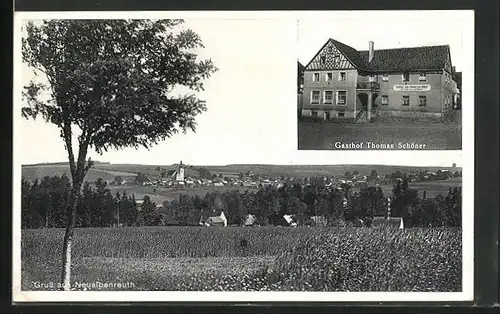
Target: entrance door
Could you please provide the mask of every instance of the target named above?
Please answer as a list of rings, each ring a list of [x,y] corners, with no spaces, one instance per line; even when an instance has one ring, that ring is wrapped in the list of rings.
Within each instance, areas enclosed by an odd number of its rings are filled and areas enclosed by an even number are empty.
[[[365,111],[367,110],[368,102],[368,95],[365,93],[358,93],[358,98],[360,102],[361,106]]]
[[[325,113],[325,120],[330,120],[330,113],[331,112],[327,111]]]

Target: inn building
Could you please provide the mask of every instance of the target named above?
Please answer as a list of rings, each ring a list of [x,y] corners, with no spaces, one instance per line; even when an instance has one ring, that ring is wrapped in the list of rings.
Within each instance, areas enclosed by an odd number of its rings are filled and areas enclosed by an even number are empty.
[[[456,108],[460,95],[455,78],[455,69],[452,65],[449,45],[375,50],[374,43],[370,41],[366,51],[360,51],[333,39],[329,39],[304,68],[299,68],[299,77],[303,75],[298,98],[299,116],[327,120],[349,120],[357,122],[368,122],[383,116],[421,118],[419,117],[442,118]]]

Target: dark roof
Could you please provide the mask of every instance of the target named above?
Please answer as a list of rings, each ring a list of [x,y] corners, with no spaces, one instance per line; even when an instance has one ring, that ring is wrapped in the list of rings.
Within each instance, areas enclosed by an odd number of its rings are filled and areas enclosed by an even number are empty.
[[[200,213],[200,217],[206,219],[210,217],[216,217],[221,215],[222,211],[220,210],[202,210]]]
[[[338,49],[355,67],[359,69],[368,69],[367,65],[362,58],[357,50],[345,44],[333,39],[330,39],[335,45]]]
[[[359,51],[352,47],[333,39],[330,39],[336,46],[339,50],[357,69],[361,70],[378,72],[391,71],[424,70],[439,70],[445,68],[446,61],[450,54],[450,50],[449,45],[428,46],[388,49],[375,49],[373,60],[369,63],[369,53],[367,50]]]
[[[301,64],[300,61],[297,61],[298,65],[298,71],[299,73],[303,71],[305,69],[304,65]]]
[[[449,55],[449,45],[443,45],[441,46],[428,46],[407,48],[403,48],[374,50],[374,56],[372,61],[368,62],[369,51],[359,51],[360,56],[371,71],[395,71],[418,70],[428,70],[441,69],[445,68],[445,62]]]
[[[176,170],[168,170],[166,174],[168,175],[166,176],[170,176],[174,175],[175,172],[176,174]]]

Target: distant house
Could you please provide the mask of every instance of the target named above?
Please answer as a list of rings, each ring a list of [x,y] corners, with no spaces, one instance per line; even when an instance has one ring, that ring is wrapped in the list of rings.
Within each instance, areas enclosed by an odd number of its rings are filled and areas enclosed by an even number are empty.
[[[252,226],[256,225],[256,223],[257,219],[255,215],[249,214],[244,218],[243,226]]]
[[[274,222],[275,225],[282,226],[294,227],[297,226],[297,223],[296,223],[291,215],[284,215],[282,216],[277,218]]]
[[[221,226],[226,227],[227,225],[227,220],[223,211],[209,210],[204,210],[200,212],[200,216],[199,225],[208,226]]]
[[[311,216],[310,218],[313,226],[325,226],[327,225],[327,221],[325,217],[323,216]]]
[[[403,218],[399,217],[387,217],[389,218],[383,217],[374,217],[372,221],[372,227],[377,228],[381,228],[400,229],[404,229],[404,225]]]

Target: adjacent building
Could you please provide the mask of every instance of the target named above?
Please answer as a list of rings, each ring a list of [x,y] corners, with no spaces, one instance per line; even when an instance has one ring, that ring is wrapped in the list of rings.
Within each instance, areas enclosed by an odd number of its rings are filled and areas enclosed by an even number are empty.
[[[219,210],[204,210],[200,212],[200,216],[199,225],[206,226],[218,226],[227,227],[227,219],[223,211]]]
[[[416,117],[430,117],[440,118],[457,106],[459,92],[451,59],[449,45],[375,50],[373,41],[368,43],[368,50],[360,51],[333,39],[329,39],[305,67],[303,71],[303,86],[299,93],[299,116],[326,120],[339,119],[360,122],[368,122],[379,116]]]

